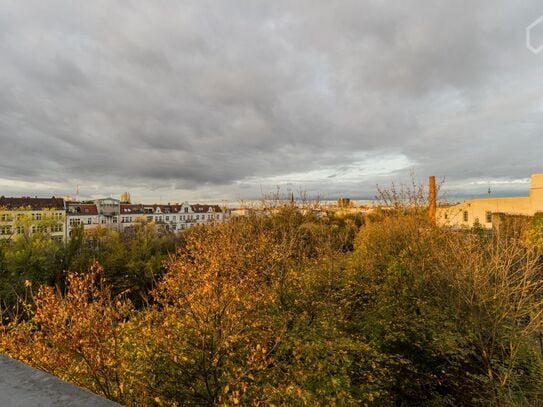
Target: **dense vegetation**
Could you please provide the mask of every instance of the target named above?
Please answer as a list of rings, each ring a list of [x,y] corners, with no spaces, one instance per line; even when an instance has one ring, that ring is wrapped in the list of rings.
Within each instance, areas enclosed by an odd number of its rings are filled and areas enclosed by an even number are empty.
[[[543,226],[537,220],[523,231],[503,229],[499,236],[476,231],[456,231],[437,228],[429,222],[422,211],[392,211],[373,214],[362,222],[348,216],[318,218],[311,212],[286,205],[267,216],[249,216],[211,227],[199,227],[185,233],[182,240],[157,236],[144,223],[133,236],[123,237],[104,230],[97,232],[89,245],[83,238],[51,252],[45,242],[14,242],[2,249],[2,298],[17,298],[25,304],[16,316],[11,311],[0,335],[0,351],[126,405],[371,405],[455,406],[464,405],[537,405],[543,403],[542,324],[543,316],[542,246]]]

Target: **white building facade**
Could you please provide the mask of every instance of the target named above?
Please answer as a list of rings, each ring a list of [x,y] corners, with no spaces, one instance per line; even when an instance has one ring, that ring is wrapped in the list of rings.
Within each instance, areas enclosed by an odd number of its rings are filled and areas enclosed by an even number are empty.
[[[9,239],[24,232],[22,228],[23,220],[29,229],[28,233],[43,231],[50,233],[53,238],[65,241],[71,237],[75,228],[82,226],[86,232],[99,226],[120,231],[124,231],[134,226],[139,222],[154,222],[158,227],[159,231],[177,233],[198,225],[221,222],[225,221],[225,212],[217,205],[193,204],[188,203],[163,205],[159,204],[146,205],[123,202],[113,198],[103,198],[92,201],[78,202],[56,198],[8,198],[0,197],[0,238]],[[44,219],[53,220],[48,229],[44,231]]]

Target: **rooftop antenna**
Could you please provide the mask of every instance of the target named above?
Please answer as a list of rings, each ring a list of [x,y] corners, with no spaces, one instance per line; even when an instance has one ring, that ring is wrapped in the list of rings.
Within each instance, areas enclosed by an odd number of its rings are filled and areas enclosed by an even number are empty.
[[[76,202],[79,202],[79,184],[77,184],[76,187]]]
[[[492,191],[491,190],[490,183],[488,183],[488,195],[490,195]]]

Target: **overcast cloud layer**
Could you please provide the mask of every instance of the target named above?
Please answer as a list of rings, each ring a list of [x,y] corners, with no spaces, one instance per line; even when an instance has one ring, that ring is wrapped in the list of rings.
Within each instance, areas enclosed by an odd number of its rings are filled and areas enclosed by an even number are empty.
[[[183,1],[6,1],[0,3],[0,194],[60,195],[73,193],[78,183],[83,196],[117,195],[125,189],[142,200],[228,199],[253,198],[280,185],[283,191],[304,190],[329,199],[342,195],[372,199],[376,185],[408,176],[412,170],[422,178],[431,174],[446,178],[451,197],[485,193],[490,182],[495,194],[526,193],[529,173],[543,171],[543,53],[534,56],[525,46],[525,28],[543,13],[542,2],[405,0],[399,1]],[[543,42],[543,23],[534,30],[533,40]]]

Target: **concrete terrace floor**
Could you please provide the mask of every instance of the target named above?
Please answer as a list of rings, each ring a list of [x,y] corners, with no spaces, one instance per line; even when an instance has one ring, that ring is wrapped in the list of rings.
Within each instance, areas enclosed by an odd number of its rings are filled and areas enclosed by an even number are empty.
[[[113,407],[120,405],[76,386],[63,381],[51,375],[4,356],[0,355],[0,407],[7,407],[84,407],[88,406],[99,407]]]

